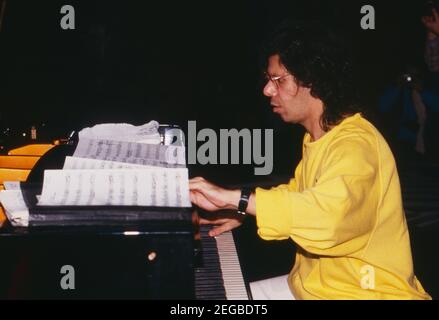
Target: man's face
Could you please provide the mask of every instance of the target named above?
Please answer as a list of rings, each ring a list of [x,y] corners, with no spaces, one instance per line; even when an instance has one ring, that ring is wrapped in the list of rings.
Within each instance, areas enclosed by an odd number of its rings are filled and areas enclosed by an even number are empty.
[[[274,55],[269,58],[267,71],[268,75],[275,81],[268,80],[263,90],[264,95],[270,98],[270,104],[273,108],[273,112],[279,114],[284,121],[290,123],[305,123],[310,116],[311,110],[309,103],[312,98],[309,88],[302,87],[296,83],[294,75],[290,74],[287,70],[281,63],[278,55]],[[279,78],[278,81],[274,79]]]

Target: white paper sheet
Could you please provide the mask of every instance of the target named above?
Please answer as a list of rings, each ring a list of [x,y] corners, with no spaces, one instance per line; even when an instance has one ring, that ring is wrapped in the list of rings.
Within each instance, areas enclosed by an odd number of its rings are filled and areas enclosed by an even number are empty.
[[[158,121],[152,121],[140,126],[136,126],[124,123],[113,123],[99,124],[89,128],[82,129],[79,133],[79,139],[104,139],[122,141],[143,143],[158,144],[160,143],[160,135],[158,131],[159,125]]]
[[[139,206],[178,207],[191,207],[189,196],[189,187],[188,172],[186,168],[156,168],[148,169],[84,170],[45,170],[43,189],[38,205],[53,206],[57,205],[106,206],[116,205]]]
[[[148,168],[150,169],[155,168],[154,166],[142,165],[127,163],[112,161],[95,159],[91,159],[67,156],[64,163],[63,170],[77,170],[92,169],[96,170],[105,169],[143,169]]]
[[[145,144],[130,142],[109,140],[93,139],[80,139],[74,153],[74,157],[97,159],[118,162],[165,167],[185,166],[185,146],[172,146]]]
[[[13,226],[28,226],[29,220],[29,212],[24,200],[21,190],[4,190],[0,192],[0,201],[2,205],[5,210],[6,216]]]

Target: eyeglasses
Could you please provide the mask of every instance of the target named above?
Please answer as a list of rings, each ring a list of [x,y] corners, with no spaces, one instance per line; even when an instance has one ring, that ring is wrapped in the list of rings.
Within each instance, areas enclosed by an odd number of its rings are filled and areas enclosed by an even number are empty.
[[[283,80],[289,76],[293,76],[289,73],[285,74],[286,75],[278,76],[271,76],[269,73],[265,72],[264,75],[267,82],[270,81],[271,81],[277,86],[275,87],[279,87]]]

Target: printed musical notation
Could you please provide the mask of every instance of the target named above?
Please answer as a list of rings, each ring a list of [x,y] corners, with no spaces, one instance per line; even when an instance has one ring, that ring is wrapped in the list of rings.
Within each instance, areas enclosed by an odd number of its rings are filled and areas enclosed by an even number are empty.
[[[110,206],[114,205],[129,206],[187,207],[191,207],[188,184],[188,172],[186,168],[156,168],[150,169],[81,170],[45,170],[43,189],[38,205],[42,206]]]
[[[91,159],[67,156],[64,163],[63,170],[79,170],[92,169],[96,170],[103,169],[143,169],[147,168],[151,169],[156,167],[155,166],[149,165],[142,165],[120,162],[105,160]]]
[[[143,165],[148,165],[168,168],[169,167],[185,167],[185,147],[181,146],[150,144],[132,142],[96,139],[80,139],[77,147],[72,157],[79,158],[97,159],[110,161]]]

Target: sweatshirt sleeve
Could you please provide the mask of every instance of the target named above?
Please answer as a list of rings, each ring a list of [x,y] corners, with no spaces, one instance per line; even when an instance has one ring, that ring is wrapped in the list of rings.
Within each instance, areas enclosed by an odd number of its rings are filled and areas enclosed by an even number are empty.
[[[297,180],[298,177],[300,177],[300,173],[302,168],[302,161],[300,161],[297,166],[295,170],[294,177],[291,179],[290,179],[288,183],[279,185],[275,187],[273,187],[269,190],[275,191],[279,190],[294,191],[298,191]]]
[[[334,145],[331,149],[326,160],[322,165],[321,173],[317,183],[313,187],[300,192],[284,188],[267,190],[259,188],[256,191],[256,216],[258,228],[258,233],[264,240],[280,240],[290,238],[307,251],[311,253],[323,255],[342,255],[360,250],[366,245],[376,219],[377,206],[380,190],[380,186],[376,179],[378,162],[377,153],[370,144],[359,137]]]

